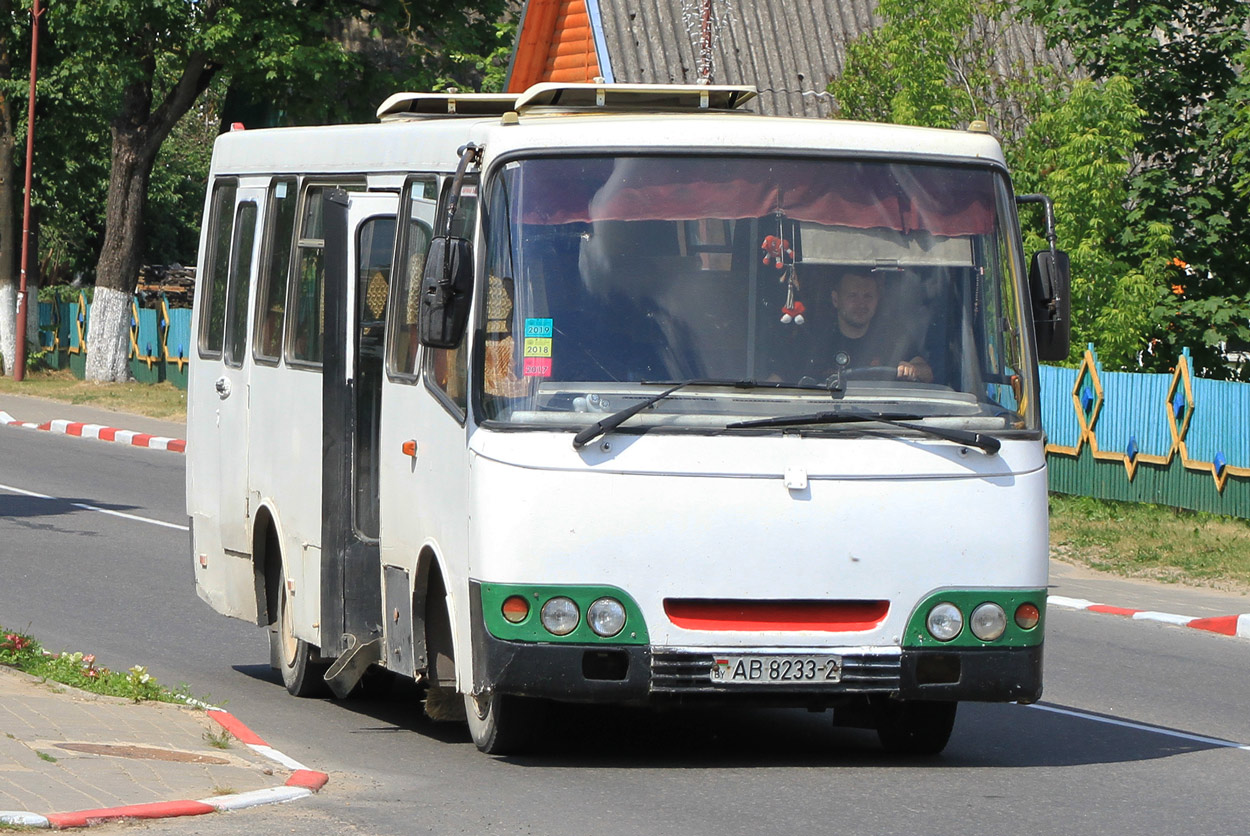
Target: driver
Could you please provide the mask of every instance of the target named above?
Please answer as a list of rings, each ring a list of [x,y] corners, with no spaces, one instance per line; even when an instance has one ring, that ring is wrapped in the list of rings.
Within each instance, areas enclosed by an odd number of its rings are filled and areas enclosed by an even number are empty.
[[[881,295],[881,279],[868,268],[849,268],[840,274],[831,291],[831,300],[836,312],[836,324],[824,334],[816,337],[814,349],[809,358],[809,375],[818,379],[827,379],[840,369],[895,366],[895,380],[929,383],[934,379],[931,365],[911,347],[900,344],[899,339],[891,340],[886,328],[875,319]]]

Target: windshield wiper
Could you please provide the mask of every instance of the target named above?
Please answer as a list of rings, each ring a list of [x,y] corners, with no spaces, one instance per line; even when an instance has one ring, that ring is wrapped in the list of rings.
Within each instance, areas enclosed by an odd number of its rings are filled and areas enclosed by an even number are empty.
[[[898,413],[880,413],[839,410],[792,416],[782,416],[731,423],[726,426],[731,429],[796,426],[812,424],[830,424],[856,422],[877,422],[895,426],[961,444],[977,447],[988,455],[995,455],[1001,447],[1000,441],[992,436],[978,432],[953,428],[947,428],[911,423],[904,419],[918,419],[923,416]]]
[[[661,385],[665,383],[671,384],[669,388],[639,402],[614,413],[578,432],[573,439],[573,449],[579,449],[599,436],[611,431],[630,418],[657,403],[682,388],[694,385],[714,385],[745,389],[764,387],[773,388],[825,388],[820,386],[812,387],[770,382],[760,382],[748,380],[708,379],[694,379],[682,381],[643,381],[641,385]]]

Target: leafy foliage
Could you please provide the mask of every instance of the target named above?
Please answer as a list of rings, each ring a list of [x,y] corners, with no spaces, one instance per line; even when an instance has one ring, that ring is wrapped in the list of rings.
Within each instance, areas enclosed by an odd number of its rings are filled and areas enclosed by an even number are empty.
[[[1129,204],[1146,224],[1127,225],[1125,238],[1150,237],[1150,223],[1165,224],[1175,229],[1177,259],[1188,268],[1158,289],[1152,324],[1157,350],[1146,358],[1149,365],[1169,366],[1184,345],[1192,348],[1197,366],[1220,376],[1234,373],[1222,357],[1226,348],[1250,348],[1245,335],[1247,307],[1244,300],[1250,286],[1250,160],[1246,148],[1250,84],[1245,75],[1250,5],[1240,0],[1171,0],[1165,3],[1130,0],[1021,0],[1020,7],[1045,26],[1051,44],[1064,43],[1098,80],[1120,75],[1135,80],[1137,104],[1144,113],[1131,177]],[[1229,311],[1235,321],[1213,327],[1207,314]],[[1187,304],[1177,305],[1170,287],[1182,284]]]
[[[1143,114],[1130,81],[1117,75],[1101,82],[1074,80],[1047,63],[1011,61],[1004,38],[1013,5],[1003,0],[882,0],[878,8],[886,23],[850,45],[844,74],[829,85],[843,117],[951,128],[965,126],[973,119],[984,119],[997,128],[1020,191],[1044,192],[1054,198],[1059,245],[1070,253],[1073,275],[1073,333],[1071,362],[1077,362],[1086,342],[1096,343],[1104,363],[1111,367],[1131,365],[1145,343],[1156,290],[1166,282],[1172,235],[1169,224],[1146,217],[1131,205],[1127,183],[1132,153],[1140,139]],[[1040,215],[1025,212],[1028,250],[1043,249]],[[1135,234],[1125,235],[1126,215]]]
[[[1071,362],[1077,363],[1087,342],[1094,342],[1105,365],[1112,367],[1133,365],[1148,336],[1149,319],[1157,291],[1167,283],[1173,232],[1167,224],[1150,220],[1129,205],[1128,159],[1139,137],[1141,112],[1134,101],[1134,87],[1123,77],[1114,77],[1101,84],[1078,80],[1060,102],[1037,113],[1020,140],[1008,146],[1008,154],[1020,190],[1047,192],[1055,202],[1058,240],[1071,256],[1073,334]],[[1031,252],[1045,247],[1038,223],[1026,224],[1025,248]]]
[[[127,84],[150,85],[155,108],[178,81],[191,54],[207,55],[212,76],[205,91],[172,129],[153,166],[145,211],[142,262],[189,264],[195,260],[212,140],[234,120],[251,127],[372,119],[374,107],[397,89],[434,89],[437,84],[468,87],[498,70],[501,49],[504,68],[512,32],[496,22],[506,0],[479,3],[472,12],[449,0],[423,4],[419,18],[411,4],[395,0],[380,2],[267,3],[262,0],[214,0],[192,4],[179,0],[64,0],[48,5],[49,27],[41,43],[35,206],[42,216],[41,253],[52,280],[64,282],[81,273],[90,278],[102,245],[110,168],[109,148]],[[16,44],[29,40],[28,8],[12,15]],[[0,90],[24,101],[26,78],[0,79]]]

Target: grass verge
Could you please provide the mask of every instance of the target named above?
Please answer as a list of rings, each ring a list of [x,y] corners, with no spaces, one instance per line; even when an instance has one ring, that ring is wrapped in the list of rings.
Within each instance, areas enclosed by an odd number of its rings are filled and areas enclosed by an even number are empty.
[[[20,384],[9,377],[0,377],[0,393],[38,397],[75,404],[85,405],[124,412],[170,421],[186,421],[186,393],[168,382],[153,384],[135,382],[121,383],[95,383],[79,380],[67,369],[59,370],[39,370],[30,372]]]
[[[1052,556],[1070,563],[1123,576],[1242,592],[1250,591],[1250,521],[1150,504],[1119,502],[1085,497],[1054,494],[1050,498],[1050,543]]]
[[[126,671],[113,671],[97,664],[93,655],[76,652],[48,653],[29,635],[0,627],[0,664],[40,678],[47,682],[55,682],[99,694],[127,698],[135,702],[154,701],[184,703],[188,695],[185,688],[174,690],[161,685],[141,666],[135,666]]]

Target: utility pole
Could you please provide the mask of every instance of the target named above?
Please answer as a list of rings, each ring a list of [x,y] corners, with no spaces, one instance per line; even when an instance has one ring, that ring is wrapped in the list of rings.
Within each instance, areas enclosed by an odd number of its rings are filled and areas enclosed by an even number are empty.
[[[702,5],[701,16],[700,60],[699,73],[699,82],[706,84],[711,84],[712,66],[712,0],[704,0]]]
[[[20,278],[17,298],[14,379],[19,382],[24,379],[26,361],[27,279],[30,257],[30,225],[36,89],[39,20],[43,11],[40,6],[40,0],[34,0],[32,7],[32,35],[30,79],[28,109],[23,225]]]

